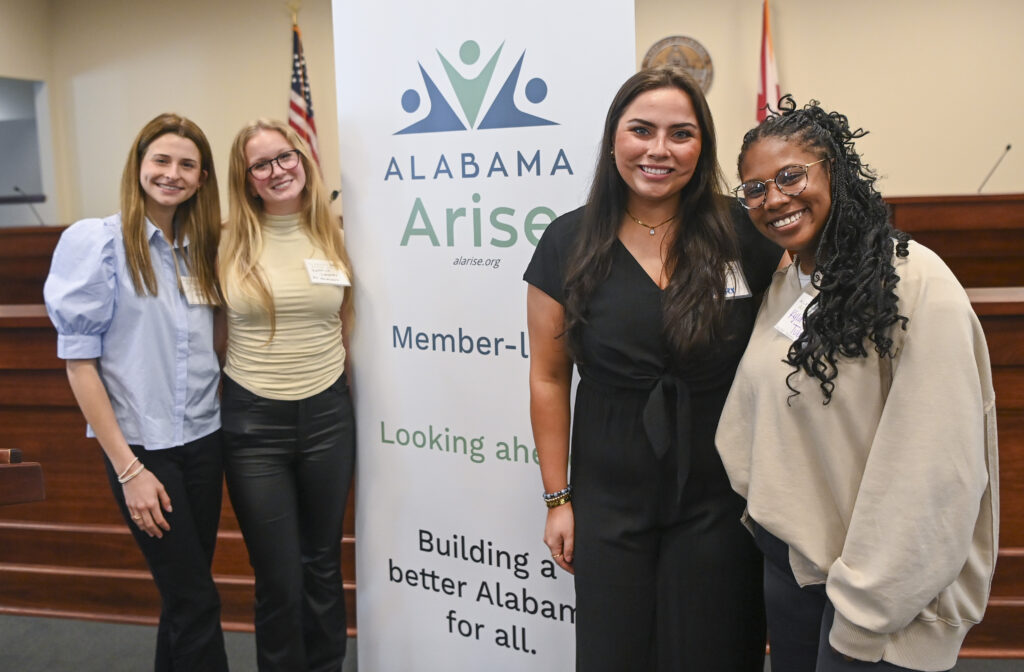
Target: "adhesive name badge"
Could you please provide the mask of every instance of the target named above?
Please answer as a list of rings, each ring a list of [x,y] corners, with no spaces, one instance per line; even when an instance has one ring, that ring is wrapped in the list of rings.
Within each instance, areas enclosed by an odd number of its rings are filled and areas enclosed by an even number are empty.
[[[725,296],[726,300],[733,299],[747,298],[752,295],[739,263],[735,261],[732,261],[727,264],[726,271],[726,279]]]
[[[310,282],[314,284],[342,286],[351,286],[350,281],[346,273],[327,260],[317,259],[305,259],[304,262],[306,266]]]
[[[180,279],[183,292],[187,301],[191,305],[209,305],[209,302],[201,291],[200,286],[196,278],[191,276],[182,276]]]
[[[786,313],[775,325],[775,329],[792,341],[796,340],[803,332],[804,325],[803,323],[804,313],[808,305],[813,298],[810,294],[802,293]]]

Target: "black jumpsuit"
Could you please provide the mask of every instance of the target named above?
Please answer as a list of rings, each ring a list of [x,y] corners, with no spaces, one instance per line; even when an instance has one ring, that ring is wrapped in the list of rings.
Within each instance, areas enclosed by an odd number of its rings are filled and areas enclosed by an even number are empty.
[[[615,241],[610,274],[590,298],[577,366],[581,381],[576,393],[571,450],[571,480],[574,490],[577,669],[587,672],[637,670],[751,672],[763,670],[765,636],[761,556],[739,519],[745,504],[732,490],[714,444],[717,423],[736,368],[751,331],[760,298],[782,253],[758,235],[742,211],[733,213],[741,243],[741,262],[750,296],[728,300],[726,336],[703,352],[680,356],[671,352],[662,334],[662,291],[620,242]],[[583,213],[581,208],[554,221],[545,232],[523,278],[561,303],[566,263]]]

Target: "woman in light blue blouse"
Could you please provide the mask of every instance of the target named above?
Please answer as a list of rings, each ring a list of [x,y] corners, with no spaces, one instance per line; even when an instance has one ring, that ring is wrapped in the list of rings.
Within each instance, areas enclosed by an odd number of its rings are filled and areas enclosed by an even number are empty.
[[[119,507],[145,557],[162,598],[155,664],[155,671],[227,671],[220,617],[220,601],[211,573],[221,501],[223,471],[218,397],[219,367],[213,344],[213,309],[221,303],[214,268],[220,224],[217,182],[208,140],[193,121],[167,113],[150,121],[139,133],[130,150],[121,183],[121,212],[106,218],[81,220],[65,230],[55,251],[44,292],[48,312],[58,331],[58,356],[66,361],[70,385],[88,424],[86,435],[97,438],[105,454],[107,474]]]

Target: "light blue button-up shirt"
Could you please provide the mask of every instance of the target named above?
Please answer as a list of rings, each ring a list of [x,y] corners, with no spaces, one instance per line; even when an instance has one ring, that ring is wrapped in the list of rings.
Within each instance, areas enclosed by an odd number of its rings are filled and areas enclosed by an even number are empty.
[[[178,446],[210,434],[221,427],[218,396],[219,366],[213,347],[213,309],[207,305],[190,305],[178,286],[173,249],[156,226],[146,220],[149,251],[158,285],[158,296],[136,294],[126,260],[120,214],[103,219],[88,219],[77,222],[63,233],[55,250],[43,293],[47,310],[58,332],[58,357],[65,359],[98,359],[98,371],[109,395],[117,421],[128,443],[154,450]],[[179,251],[177,267],[183,277],[189,273]],[[87,427],[87,436],[95,437],[92,427]]]

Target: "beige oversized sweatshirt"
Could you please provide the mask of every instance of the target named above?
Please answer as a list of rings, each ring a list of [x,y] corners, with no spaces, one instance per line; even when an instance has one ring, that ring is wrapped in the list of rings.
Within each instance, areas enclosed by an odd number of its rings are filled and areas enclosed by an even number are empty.
[[[906,331],[893,327],[896,354],[889,368],[869,346],[869,358],[840,359],[831,402],[825,406],[817,381],[801,371],[790,382],[801,393],[793,397],[785,382],[793,368],[783,362],[792,339],[775,327],[802,294],[817,294],[812,286],[801,288],[795,266],[777,272],[765,299],[721,417],[716,442],[734,489],[748,500],[747,515],[790,546],[790,566],[800,585],[823,584],[837,612],[829,641],[840,652],[864,661],[884,661],[917,670],[946,670],[953,667],[967,630],[982,619],[989,595],[998,546],[998,465],[994,394],[985,335],[963,289],[937,254],[911,241],[909,257],[897,260],[899,312],[909,318]]]

